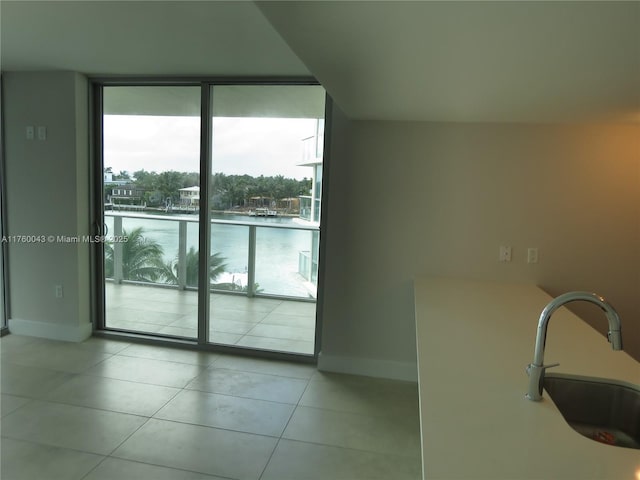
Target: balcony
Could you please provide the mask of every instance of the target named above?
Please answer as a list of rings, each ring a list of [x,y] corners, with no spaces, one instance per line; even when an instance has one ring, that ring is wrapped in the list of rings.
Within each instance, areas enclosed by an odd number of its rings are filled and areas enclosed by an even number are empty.
[[[221,344],[313,355],[315,328],[315,298],[317,275],[317,263],[300,259],[309,258],[317,247],[318,231],[317,226],[301,225],[285,219],[259,219],[235,216],[231,220],[217,219],[211,220],[211,238],[212,272],[210,286],[210,342]],[[139,275],[132,270],[131,252],[126,249],[124,243],[115,242],[105,247],[109,250],[105,293],[106,328],[194,339],[197,335],[197,269],[198,227],[198,217],[193,215],[156,215],[120,212],[105,212],[105,218],[110,238],[118,238],[139,228],[143,229],[143,243],[161,246],[162,262],[155,261],[155,268],[164,267],[171,275]]]

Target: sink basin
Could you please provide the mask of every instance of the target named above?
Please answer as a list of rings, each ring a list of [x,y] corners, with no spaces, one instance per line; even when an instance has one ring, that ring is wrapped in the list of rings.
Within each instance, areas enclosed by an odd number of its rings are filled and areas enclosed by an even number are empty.
[[[599,442],[620,447],[640,449],[640,387],[628,383],[620,382],[614,380],[557,374],[547,374],[544,379],[544,388],[559,410],[568,424],[576,431],[586,437]]]

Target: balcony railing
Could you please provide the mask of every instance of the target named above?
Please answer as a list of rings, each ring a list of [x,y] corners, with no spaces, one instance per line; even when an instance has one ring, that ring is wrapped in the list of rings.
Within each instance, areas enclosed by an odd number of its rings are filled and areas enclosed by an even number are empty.
[[[273,223],[269,220],[251,219],[211,219],[212,253],[218,253],[229,262],[221,280],[215,279],[210,284],[211,291],[233,290],[251,297],[258,295],[305,299],[315,298],[317,278],[317,260],[318,226],[292,223]],[[171,286],[181,289],[196,288],[188,283],[188,253],[190,249],[198,250],[198,216],[162,215],[125,212],[105,212],[105,219],[109,232],[108,237],[117,239],[137,227],[143,227],[145,238],[160,245],[164,253],[164,261],[175,266],[175,279]],[[116,241],[111,244],[113,264],[111,280],[116,283],[150,283],[170,285],[163,281],[151,282],[126,278],[123,269],[124,243]],[[301,257],[307,257],[308,261],[301,261]]]
[[[302,139],[302,163],[305,164],[318,162],[322,162],[323,150],[323,137],[313,136]]]

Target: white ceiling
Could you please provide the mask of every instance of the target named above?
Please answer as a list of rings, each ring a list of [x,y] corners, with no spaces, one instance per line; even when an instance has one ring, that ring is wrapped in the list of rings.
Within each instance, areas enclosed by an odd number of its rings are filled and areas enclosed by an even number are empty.
[[[244,1],[96,1],[92,0],[72,1],[47,0],[43,1],[0,0],[1,37],[1,61],[3,70],[71,70],[91,74],[181,75],[260,76],[310,76],[309,71],[295,55],[252,2]]]
[[[640,118],[640,2],[586,1],[500,1],[496,2],[472,1],[302,2],[259,2],[260,8],[287,42],[346,112],[359,118],[458,121],[562,121]]]
[[[67,69],[93,74],[187,75],[191,74],[283,76],[315,75],[344,111],[353,118],[402,120],[521,122],[595,120],[640,121],[640,1],[463,2],[459,1],[289,1],[277,2],[159,1],[119,1],[41,2],[1,0],[2,70]]]

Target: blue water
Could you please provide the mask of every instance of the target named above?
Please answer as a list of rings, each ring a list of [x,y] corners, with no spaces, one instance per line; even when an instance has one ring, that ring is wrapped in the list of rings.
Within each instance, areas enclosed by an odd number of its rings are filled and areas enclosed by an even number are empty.
[[[262,293],[308,297],[308,291],[303,284],[304,280],[298,273],[299,251],[308,251],[311,247],[312,232],[308,231],[279,228],[268,228],[268,225],[281,224],[294,224],[292,219],[283,217],[271,218],[219,214],[212,216],[217,219],[242,222],[250,221],[262,225],[256,229],[256,280]],[[248,268],[248,253],[249,227],[241,225],[211,224],[211,253],[219,253],[224,257],[225,271],[234,274],[245,274]],[[165,262],[176,259],[178,254],[178,221],[164,220],[160,214],[157,219],[147,218],[123,218],[123,230],[128,231],[143,226],[146,237],[160,244],[163,249]],[[193,246],[198,251],[198,222],[187,222],[187,250]],[[113,235],[113,217],[106,215],[105,219],[109,232]],[[171,215],[177,217],[194,220],[198,217],[193,215]]]

